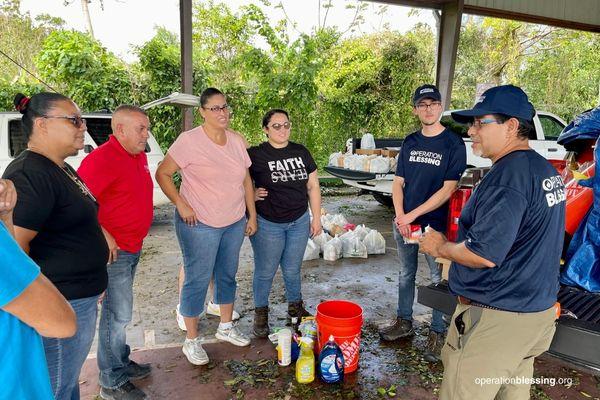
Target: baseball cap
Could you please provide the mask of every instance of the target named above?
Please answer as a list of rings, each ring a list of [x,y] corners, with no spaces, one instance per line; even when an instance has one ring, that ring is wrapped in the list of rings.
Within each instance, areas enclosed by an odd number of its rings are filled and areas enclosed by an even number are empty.
[[[513,85],[504,85],[491,88],[485,91],[480,97],[472,109],[452,112],[451,115],[455,121],[464,124],[472,121],[476,117],[491,114],[501,114],[530,121],[534,118],[535,112],[533,105],[529,102],[528,97],[522,89]]]
[[[426,84],[417,88],[413,96],[413,105],[415,105],[422,100],[426,98],[432,99],[436,101],[441,101],[441,95],[438,89],[435,85],[430,84]]]

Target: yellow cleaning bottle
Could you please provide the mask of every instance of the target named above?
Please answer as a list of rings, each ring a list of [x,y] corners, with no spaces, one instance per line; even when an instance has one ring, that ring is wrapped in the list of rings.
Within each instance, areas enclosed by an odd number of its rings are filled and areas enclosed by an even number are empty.
[[[296,363],[296,379],[298,383],[309,383],[313,382],[315,375],[315,361],[313,349],[313,339],[306,337],[300,337],[300,355]]]

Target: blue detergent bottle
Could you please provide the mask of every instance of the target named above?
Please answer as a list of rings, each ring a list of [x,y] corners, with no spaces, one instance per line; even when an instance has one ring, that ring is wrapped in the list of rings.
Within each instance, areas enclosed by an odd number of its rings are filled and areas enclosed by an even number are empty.
[[[344,359],[343,354],[339,346],[335,343],[333,335],[330,335],[327,344],[326,342],[320,352],[317,369],[318,375],[324,383],[335,383],[343,381],[344,371]]]

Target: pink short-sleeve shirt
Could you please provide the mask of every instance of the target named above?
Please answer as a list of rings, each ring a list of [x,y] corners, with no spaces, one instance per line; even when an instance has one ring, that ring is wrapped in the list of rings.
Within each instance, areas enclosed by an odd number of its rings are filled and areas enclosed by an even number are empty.
[[[194,210],[199,221],[206,225],[218,228],[228,226],[242,218],[246,211],[245,200],[245,193],[243,182],[248,168],[251,164],[245,145],[241,137],[231,131],[226,131],[227,143],[222,146],[214,143],[206,134],[201,126],[191,130],[181,133],[169,149],[168,153],[180,168],[182,179],[180,194]]]

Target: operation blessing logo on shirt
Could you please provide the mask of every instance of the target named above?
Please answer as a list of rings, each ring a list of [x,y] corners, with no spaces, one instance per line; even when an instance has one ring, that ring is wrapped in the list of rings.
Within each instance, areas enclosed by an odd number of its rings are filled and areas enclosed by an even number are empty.
[[[552,207],[562,202],[566,201],[566,197],[564,184],[560,175],[557,175],[543,180],[542,185],[543,190],[546,192],[545,196],[548,207]]]
[[[411,150],[408,162],[428,164],[434,165],[436,166],[440,166],[443,155],[441,154],[429,151]]]
[[[301,157],[294,157],[275,161],[270,161],[267,163],[271,173],[271,178],[273,183],[282,182],[305,180],[309,179],[306,167]]]

